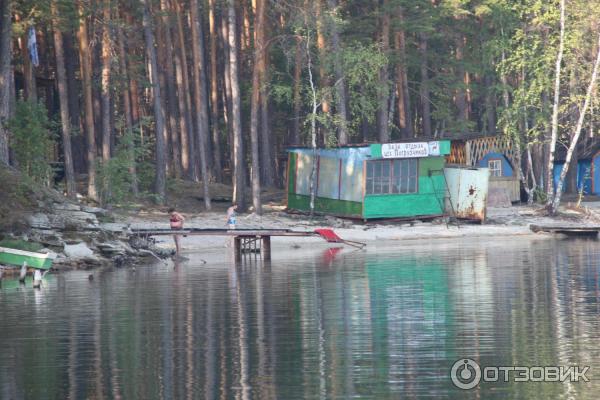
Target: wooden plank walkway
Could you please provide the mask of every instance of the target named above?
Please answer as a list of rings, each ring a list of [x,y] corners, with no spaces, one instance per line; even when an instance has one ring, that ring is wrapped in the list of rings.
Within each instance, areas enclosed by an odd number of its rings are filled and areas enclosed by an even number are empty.
[[[320,236],[318,232],[294,231],[287,229],[257,229],[253,228],[247,229],[196,228],[181,229],[159,228],[153,229],[130,229],[131,236],[141,236],[141,237],[174,235],[189,236],[229,236],[233,238],[233,248],[234,256],[236,261],[241,261],[242,257],[247,254],[259,254],[263,260],[271,260],[271,237],[275,236],[292,237],[309,237]]]
[[[569,225],[544,225],[530,224],[530,230],[536,233],[544,232],[547,233],[553,233],[564,234],[570,236],[587,236],[592,237],[597,236],[600,231],[600,226]]]
[[[319,236],[318,234],[312,231],[295,231],[287,229],[236,229],[204,228],[175,229],[165,228],[156,228],[152,229],[130,229],[132,235],[145,236],[176,235],[224,236],[256,236],[260,237],[265,236],[291,236],[302,237]]]

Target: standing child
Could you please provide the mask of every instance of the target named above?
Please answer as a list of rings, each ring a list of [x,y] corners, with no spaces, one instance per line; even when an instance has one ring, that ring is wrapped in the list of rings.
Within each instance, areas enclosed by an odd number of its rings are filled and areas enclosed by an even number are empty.
[[[231,229],[236,229],[236,211],[238,207],[237,204],[234,203],[232,206],[227,209],[227,220],[228,228]]]
[[[183,228],[183,224],[185,220],[185,218],[173,208],[170,208],[168,211],[170,215],[170,225],[171,229],[175,230],[179,230]],[[180,235],[174,235],[174,239],[176,248],[176,254],[179,255],[180,250],[180,246],[179,241]]]

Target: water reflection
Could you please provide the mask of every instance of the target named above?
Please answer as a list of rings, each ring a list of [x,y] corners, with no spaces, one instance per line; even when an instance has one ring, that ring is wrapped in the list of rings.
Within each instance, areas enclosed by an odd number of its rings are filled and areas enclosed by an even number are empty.
[[[596,370],[600,368],[600,352],[597,348],[600,319],[599,248],[598,241],[554,241],[500,240],[489,243],[439,242],[389,251],[353,252],[337,249],[306,255],[293,262],[276,256],[267,266],[258,261],[241,264],[196,263],[192,260],[173,266],[157,265],[104,272],[90,282],[85,271],[55,275],[41,291],[4,285],[0,293],[0,338],[4,345],[0,357],[0,398],[227,399],[359,398],[439,397],[462,398],[551,398],[564,397],[595,398],[600,386]],[[452,387],[448,373],[455,360],[468,356],[483,365],[590,365],[589,383],[484,383],[469,392]]]

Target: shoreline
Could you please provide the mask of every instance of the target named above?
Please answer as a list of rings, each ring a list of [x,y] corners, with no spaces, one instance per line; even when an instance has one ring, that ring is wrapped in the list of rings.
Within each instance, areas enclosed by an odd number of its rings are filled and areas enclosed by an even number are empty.
[[[388,247],[408,242],[448,240],[469,238],[522,237],[528,236],[543,238],[552,238],[552,234],[535,233],[530,230],[529,224],[557,223],[565,219],[535,215],[534,207],[522,206],[514,206],[510,208],[489,209],[488,223],[480,224],[459,221],[459,225],[452,224],[447,227],[445,223],[439,219],[430,222],[406,221],[393,223],[383,221],[363,223],[355,221],[331,217],[317,217],[311,220],[307,217],[279,212],[266,213],[262,216],[251,214],[238,217],[238,228],[257,228],[292,229],[298,231],[312,231],[318,228],[331,228],[343,239],[366,243],[368,248]],[[217,251],[226,248],[229,238],[222,236],[189,236],[180,238],[182,253],[192,253],[196,251]],[[273,251],[296,249],[308,246],[323,248],[331,247],[333,243],[328,243],[320,237],[273,237],[272,242]],[[224,228],[223,215],[215,213],[203,213],[197,216],[186,215],[185,228]],[[127,218],[127,225],[132,228],[168,228],[169,224],[162,214],[152,214],[145,216],[131,216]],[[160,236],[155,238],[157,247],[170,250],[174,248],[173,238],[166,236]],[[585,220],[577,223],[586,224]]]
[[[366,243],[368,249],[383,250],[405,245],[460,242],[460,240],[521,237],[548,239],[556,236],[551,234],[531,232],[529,225],[533,224],[572,223],[583,225],[597,225],[600,220],[593,208],[600,209],[600,203],[591,204],[595,206],[574,211],[566,207],[558,217],[549,217],[540,212],[540,207],[520,205],[504,208],[488,208],[486,222],[482,224],[463,221],[446,225],[447,219],[439,218],[424,222],[419,220],[393,221],[372,221],[366,222],[326,216],[311,217],[303,215],[286,213],[281,206],[266,206],[264,215],[248,214],[239,214],[237,228],[286,229],[311,232],[319,228],[332,228],[341,239]],[[110,213],[105,210],[75,205],[54,205],[55,212],[59,214],[61,224],[57,224],[53,214],[43,215],[35,214],[29,219],[31,228],[24,238],[41,243],[59,255],[52,268],[53,272],[127,267],[156,262],[158,257],[143,248],[132,247],[127,233],[130,228],[152,229],[157,228],[169,228],[168,213],[156,210],[144,211],[135,214],[118,211]],[[232,255],[230,237],[192,235],[180,238],[182,256],[191,255],[202,260],[206,257],[228,261]],[[279,259],[281,252],[288,257],[297,257],[308,248],[312,250],[323,250],[334,247],[347,247],[342,244],[330,243],[317,236],[304,237],[272,237],[272,254]],[[186,228],[226,228],[224,212],[184,213]],[[173,263],[174,242],[172,236],[155,236],[150,249],[162,259]],[[71,230],[66,228],[76,221],[79,229]],[[103,222],[95,216],[106,218],[113,222]],[[10,269],[5,269],[6,275],[10,275]]]

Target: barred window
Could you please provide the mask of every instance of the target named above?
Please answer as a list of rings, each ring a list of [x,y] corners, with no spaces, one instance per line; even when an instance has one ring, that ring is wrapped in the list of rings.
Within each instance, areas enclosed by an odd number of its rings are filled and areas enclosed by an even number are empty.
[[[367,162],[366,194],[404,194],[417,192],[418,165],[417,159],[411,159],[376,160]]]

